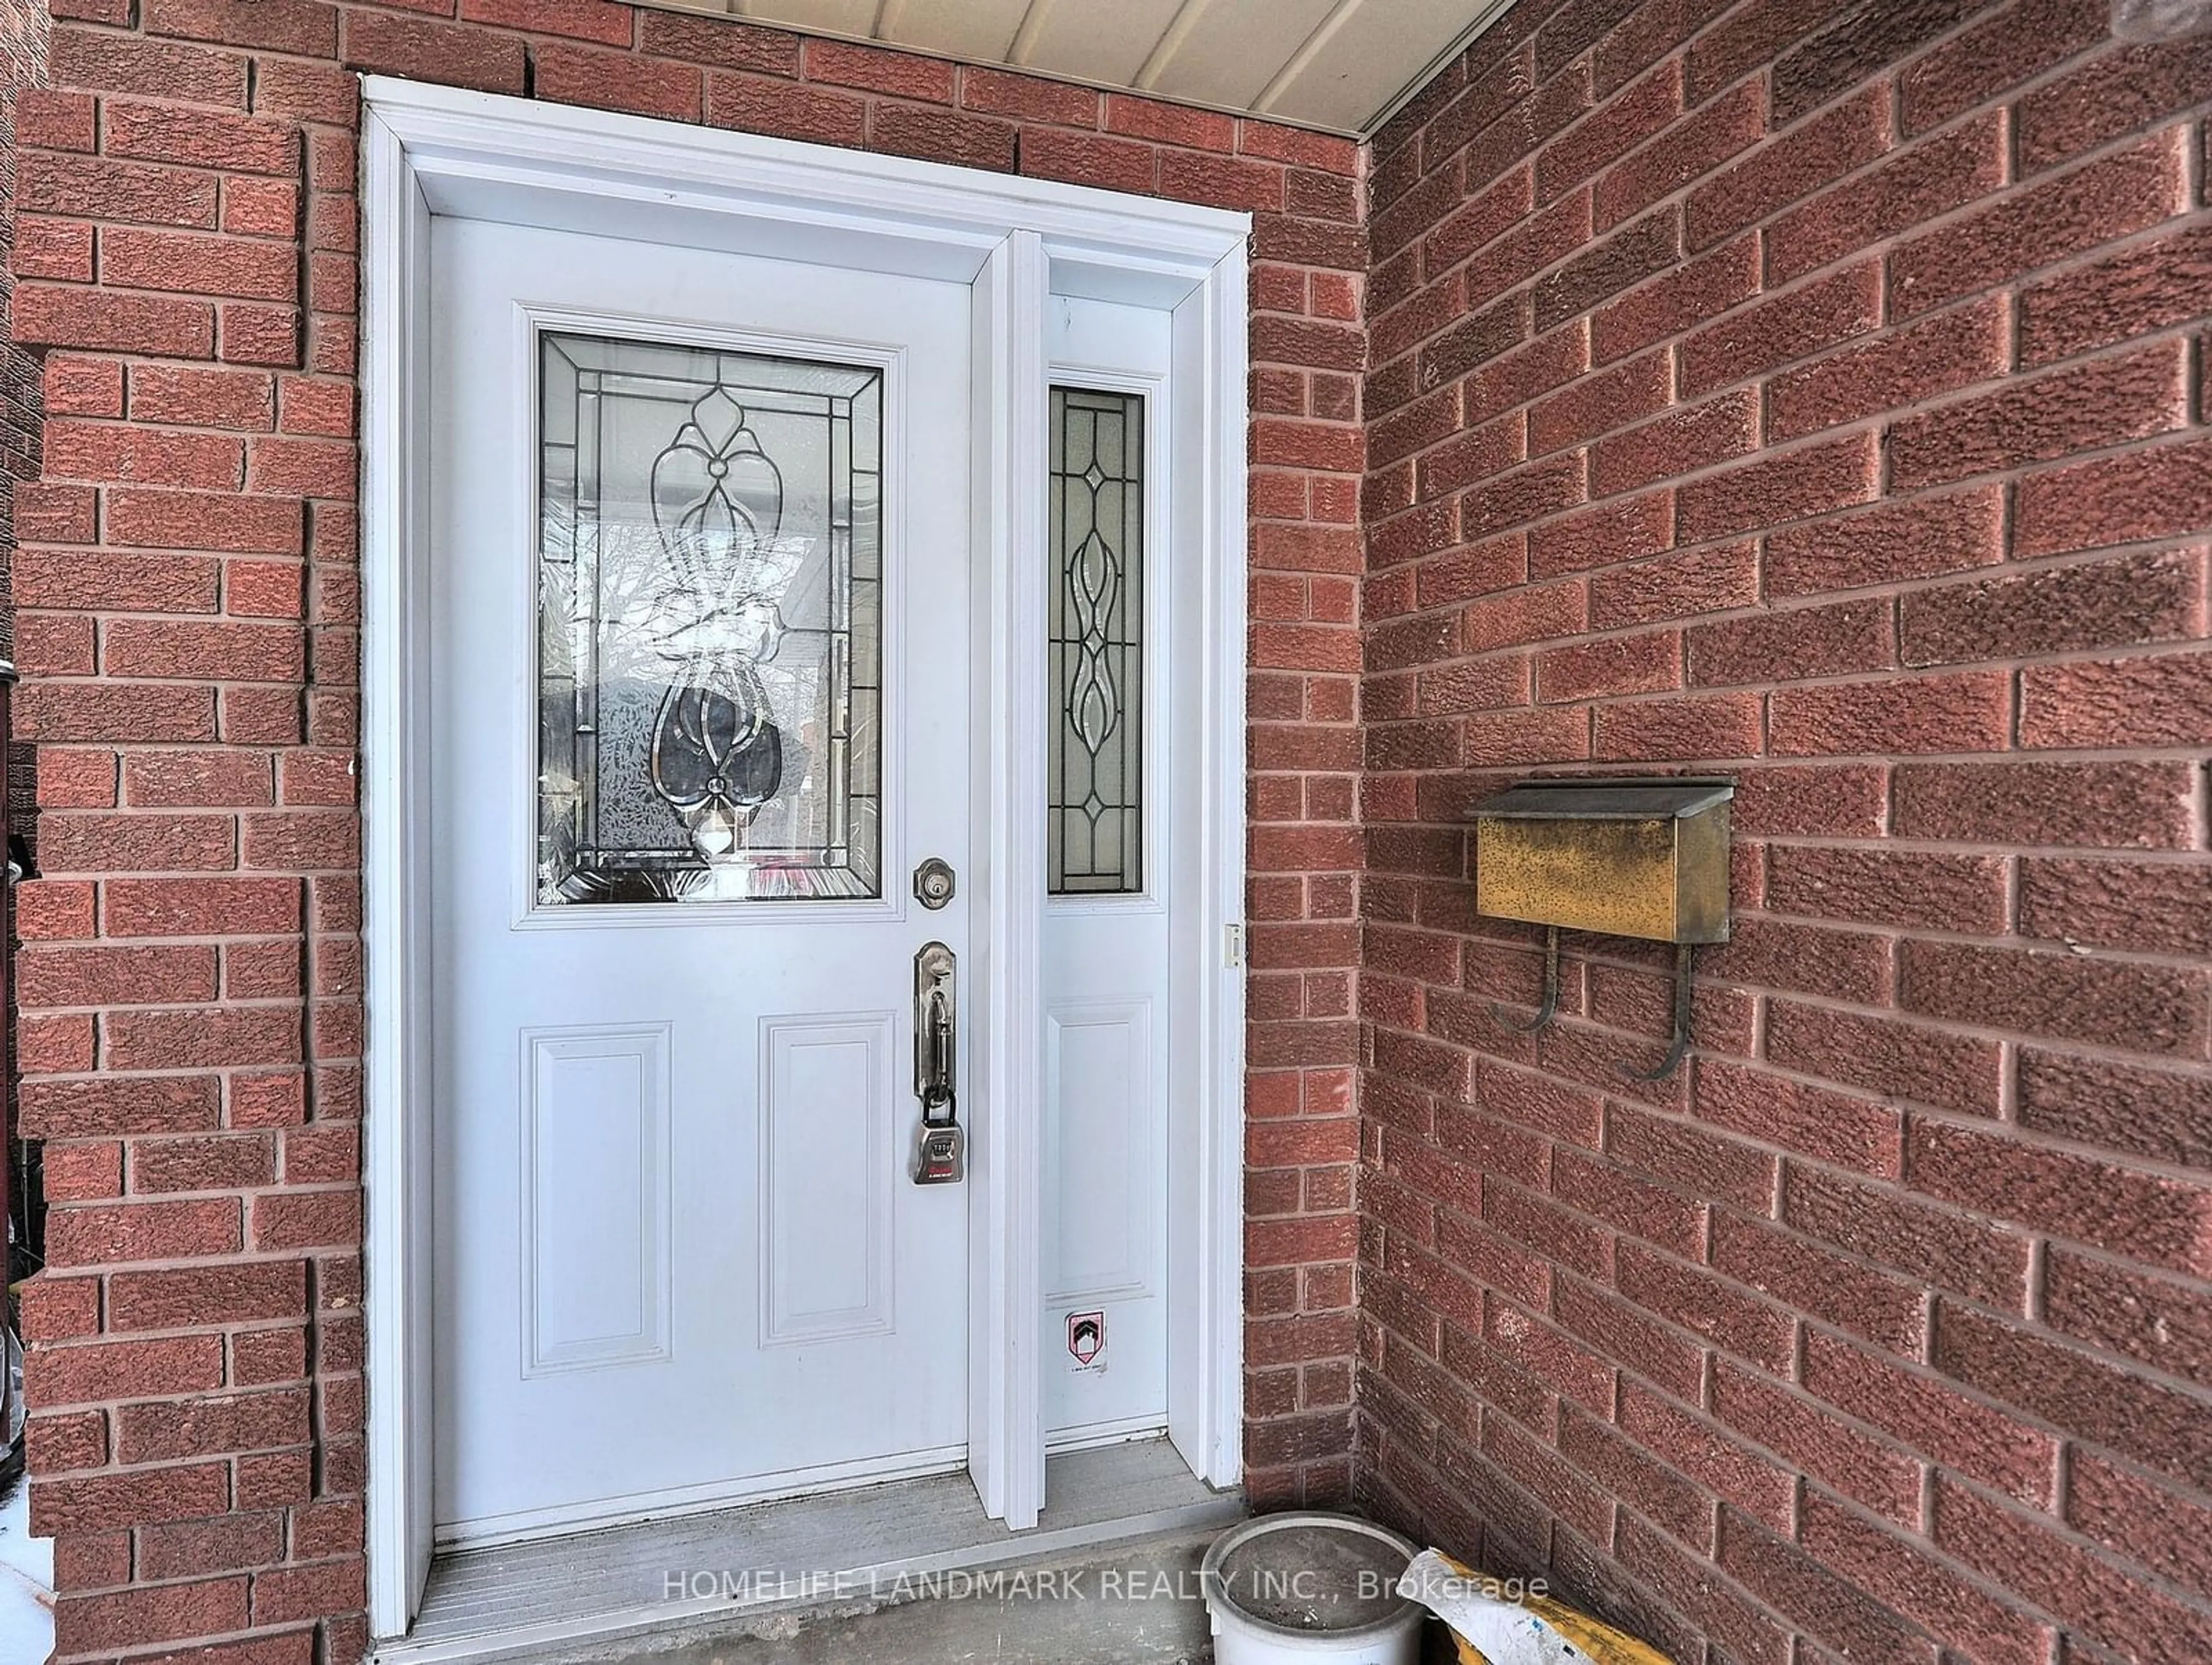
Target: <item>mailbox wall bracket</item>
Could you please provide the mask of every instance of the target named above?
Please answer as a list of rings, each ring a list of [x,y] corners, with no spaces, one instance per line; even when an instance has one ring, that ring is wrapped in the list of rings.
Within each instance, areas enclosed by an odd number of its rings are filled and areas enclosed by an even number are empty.
[[[1507,1016],[1507,1008],[1500,1003],[1492,1002],[1492,1017],[1502,1025],[1520,1033],[1534,1033],[1547,1028],[1556,1018],[1559,995],[1559,927],[1553,926],[1546,927],[1544,969],[1540,1001],[1533,1021],[1519,1023]]]
[[[1646,1073],[1620,1065],[1622,1073],[1632,1079],[1656,1082],[1669,1077],[1677,1069],[1692,1042],[1692,971],[1695,945],[1685,942],[1675,945],[1671,1045],[1657,1069]]]

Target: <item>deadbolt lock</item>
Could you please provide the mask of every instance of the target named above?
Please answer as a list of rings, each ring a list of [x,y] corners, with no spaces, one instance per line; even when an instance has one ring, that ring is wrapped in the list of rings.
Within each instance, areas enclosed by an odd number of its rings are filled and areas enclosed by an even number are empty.
[[[914,872],[913,893],[925,908],[933,911],[944,908],[953,897],[956,889],[956,878],[953,869],[940,858],[933,856],[921,862]]]

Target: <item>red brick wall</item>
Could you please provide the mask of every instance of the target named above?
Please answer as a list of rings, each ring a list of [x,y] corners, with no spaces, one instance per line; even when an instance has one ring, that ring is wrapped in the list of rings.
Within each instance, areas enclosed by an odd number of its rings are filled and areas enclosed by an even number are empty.
[[[16,98],[44,80],[49,20],[42,4],[28,3],[0,10],[0,658],[13,658],[14,620],[7,576],[13,558],[12,514],[15,484],[38,474],[40,404],[37,356],[8,339],[15,217],[15,123]],[[0,1093],[5,1103],[5,1135],[0,1145],[0,1193],[15,1231],[8,1246],[0,1249],[12,1280],[34,1267],[40,1227],[35,1184],[19,1158],[25,1147],[15,1139],[11,1018],[0,1013]],[[31,748],[15,744],[0,756],[0,793],[4,793],[9,831],[35,837],[34,797]],[[13,934],[0,922],[0,952],[6,952]]]
[[[12,613],[5,605],[7,566],[14,547],[7,532],[16,482],[36,477],[39,459],[40,394],[36,357],[5,339],[12,288],[12,251],[15,232],[15,104],[21,92],[43,82],[49,21],[41,5],[27,4],[0,9],[0,657],[6,657],[12,647]]]
[[[1568,1595],[1625,1616],[1686,1662],[2049,1660],[2212,1659],[2212,989],[2203,767],[2212,723],[2205,586],[2212,477],[2202,363],[2212,290],[2212,216],[2203,207],[2212,42],[2124,50],[2109,43],[2107,0],[1956,0],[1850,7],[1778,0],[1525,0],[1382,135],[1371,157],[1365,812],[1360,1473],[1369,1502],[1500,1568],[1547,1569]],[[1666,1017],[1661,951],[1571,937],[1562,1021],[1533,1041],[1500,1028],[1489,1002],[1534,1003],[1534,933],[1472,918],[1464,808],[1526,774],[1686,769],[1735,774],[1735,941],[1699,960],[1695,1067],[1648,1086],[1616,1068],[1656,1061]]]
[[[15,344],[9,336],[15,228],[15,104],[21,92],[43,84],[50,21],[42,3],[27,3],[0,9],[0,657],[12,657],[14,619],[7,579],[15,544],[10,533],[16,483],[36,478],[39,468],[41,410],[37,355]],[[34,800],[29,748],[12,747],[5,759],[4,781],[12,830],[35,836]],[[13,1203],[20,1224],[30,1224],[19,1197]]]
[[[343,1662],[362,1650],[358,834],[350,763],[356,736],[355,70],[411,76],[1255,210],[1252,957],[1249,1485],[1264,1499],[1335,1497],[1349,1484],[1353,1261],[1356,678],[1362,234],[1355,148],[1276,126],[604,0],[462,0],[332,5],[316,0],[55,0],[52,91],[23,105],[15,338],[48,349],[46,477],[18,504],[24,731],[39,741],[46,878],[22,890],[25,1115],[46,1144],[52,1271],[29,1291],[34,1524],[58,1535],[59,1656],[88,1660],[252,1633],[276,1642],[194,1657]]]

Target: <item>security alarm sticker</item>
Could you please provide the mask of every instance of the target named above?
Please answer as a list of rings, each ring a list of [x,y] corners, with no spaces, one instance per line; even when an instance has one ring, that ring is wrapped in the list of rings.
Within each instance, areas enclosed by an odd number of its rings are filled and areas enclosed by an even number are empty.
[[[1106,1367],[1103,1356],[1105,1342],[1104,1316],[1102,1310],[1068,1314],[1066,1318],[1067,1351],[1074,1362],[1073,1369],[1082,1371],[1103,1372]]]

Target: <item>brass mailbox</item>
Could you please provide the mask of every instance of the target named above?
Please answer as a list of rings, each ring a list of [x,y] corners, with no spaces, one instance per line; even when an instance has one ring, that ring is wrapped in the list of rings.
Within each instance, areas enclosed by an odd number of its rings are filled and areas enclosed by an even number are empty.
[[[1676,943],[1713,944],[1728,939],[1728,843],[1732,782],[1669,779],[1536,781],[1518,786],[1475,805],[1478,911],[1485,915],[1566,928]]]
[[[1640,1079],[1658,1079],[1673,1073],[1691,1044],[1692,962],[1694,946],[1728,940],[1729,809],[1734,787],[1726,780],[1673,777],[1660,779],[1556,780],[1526,782],[1476,805],[1476,908],[1483,915],[1546,926],[1543,996],[1534,1022],[1516,1024],[1494,1006],[1501,1022],[1528,1032],[1546,1028],[1556,1017],[1559,996],[1559,932],[1564,928],[1667,942],[1676,945],[1672,1045],[1661,1066]]]

